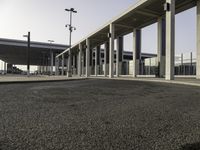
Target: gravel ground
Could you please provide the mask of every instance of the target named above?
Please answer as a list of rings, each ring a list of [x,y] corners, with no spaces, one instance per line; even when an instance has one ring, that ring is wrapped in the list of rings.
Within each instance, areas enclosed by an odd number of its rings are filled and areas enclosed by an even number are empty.
[[[200,88],[196,87],[180,85],[131,81],[98,80],[93,79],[89,80],[43,83],[11,84],[0,84],[0,150],[94,150],[200,150]]]

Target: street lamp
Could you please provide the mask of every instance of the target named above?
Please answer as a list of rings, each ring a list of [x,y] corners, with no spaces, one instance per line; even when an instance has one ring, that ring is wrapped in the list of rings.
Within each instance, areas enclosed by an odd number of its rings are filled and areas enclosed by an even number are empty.
[[[72,26],[72,13],[77,13],[77,11],[73,8],[69,8],[71,9],[66,9],[64,10],[70,13],[70,24],[68,24],[64,27],[69,27],[69,34],[70,32],[69,37],[69,51],[68,66],[68,77],[71,77],[71,38],[73,30],[76,30],[76,28]]]
[[[30,33],[29,31],[27,35],[23,35],[23,37],[27,38],[27,75],[29,78],[30,72]]]
[[[48,41],[50,44],[50,52],[51,62],[51,66],[50,75],[53,75],[53,56],[52,43],[56,41],[52,40],[48,40]]]

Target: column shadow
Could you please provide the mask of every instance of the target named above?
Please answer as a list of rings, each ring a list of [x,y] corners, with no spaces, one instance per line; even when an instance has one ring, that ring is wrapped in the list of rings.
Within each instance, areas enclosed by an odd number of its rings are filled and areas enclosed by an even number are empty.
[[[182,146],[179,150],[200,150],[200,141],[199,143],[187,144]]]

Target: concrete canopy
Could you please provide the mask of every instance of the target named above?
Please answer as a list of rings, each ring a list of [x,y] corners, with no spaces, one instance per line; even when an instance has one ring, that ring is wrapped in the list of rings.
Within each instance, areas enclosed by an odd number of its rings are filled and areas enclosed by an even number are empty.
[[[84,45],[86,44],[86,39],[90,39],[91,48],[103,44],[107,41],[108,41],[109,25],[114,23],[115,27],[115,38],[119,36],[122,36],[130,33],[133,32],[133,29],[138,28],[142,28],[157,22],[159,18],[165,16],[164,5],[166,1],[167,0],[139,0],[136,4],[127,9],[125,12],[114,18],[107,23],[96,31],[92,33],[88,36],[82,40],[72,46],[72,51],[76,50],[78,48],[78,44],[80,44],[80,43]],[[176,6],[176,14],[193,7],[196,5],[196,0],[175,0]],[[58,57],[70,50],[68,49],[56,56]]]
[[[16,40],[6,39],[1,39],[0,37],[0,59],[10,64],[21,65],[26,65],[27,63],[27,41]],[[64,51],[64,50],[69,47],[67,45],[55,44],[46,43],[36,42],[32,42],[31,40],[30,47],[31,45],[30,54],[30,65],[36,65],[40,66],[44,65],[44,61],[47,61],[49,58],[50,60],[50,52],[51,50],[54,54],[54,56]]]

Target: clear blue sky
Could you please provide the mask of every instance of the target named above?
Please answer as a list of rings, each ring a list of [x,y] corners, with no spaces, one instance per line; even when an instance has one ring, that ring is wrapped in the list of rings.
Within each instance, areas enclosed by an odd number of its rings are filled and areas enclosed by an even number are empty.
[[[31,31],[31,40],[45,42],[49,39],[53,39],[56,43],[67,44],[68,42],[68,31],[65,27],[69,20],[68,13],[63,10],[66,8],[73,7],[79,12],[73,16],[73,25],[77,27],[77,29],[73,34],[73,38],[72,42],[75,43],[104,24],[112,18],[116,16],[128,8],[129,6],[134,4],[137,0],[79,0],[0,0],[0,37],[2,38],[21,39],[25,39],[21,36],[27,33],[27,31]],[[196,34],[195,36],[196,28],[196,7],[187,11],[176,16],[176,53],[196,51]],[[142,42],[142,51],[145,52],[155,53],[157,48],[157,24],[153,25],[143,29]],[[132,50],[132,46],[131,35],[127,35],[125,39],[126,39],[125,48],[127,50]]]

